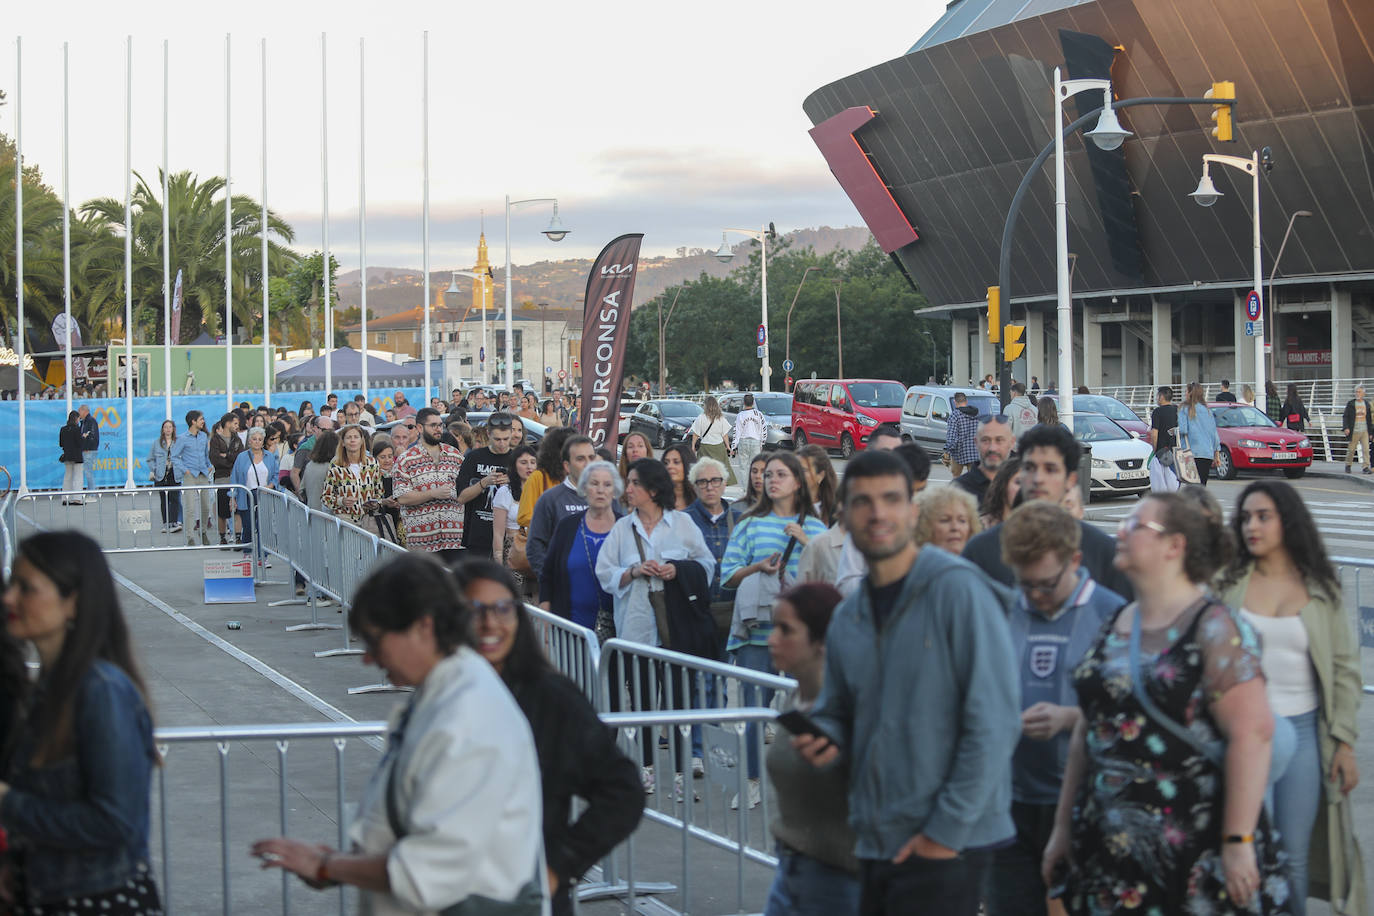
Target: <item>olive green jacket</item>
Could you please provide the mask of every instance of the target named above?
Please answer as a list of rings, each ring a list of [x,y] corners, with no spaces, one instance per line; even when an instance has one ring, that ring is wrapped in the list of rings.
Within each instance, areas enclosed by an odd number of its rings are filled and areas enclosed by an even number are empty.
[[[1362,692],[1359,652],[1350,621],[1342,606],[1318,595],[1316,589],[1310,589],[1314,596],[1299,613],[1308,637],[1310,658],[1320,698],[1319,744],[1326,804],[1321,807],[1313,831],[1309,856],[1309,894],[1332,902],[1337,913],[1353,916],[1369,916],[1361,854],[1354,833],[1352,805],[1330,774],[1337,741],[1354,747],[1358,736],[1357,715]],[[1219,594],[1221,600],[1235,609],[1243,606],[1252,570],[1248,569]]]

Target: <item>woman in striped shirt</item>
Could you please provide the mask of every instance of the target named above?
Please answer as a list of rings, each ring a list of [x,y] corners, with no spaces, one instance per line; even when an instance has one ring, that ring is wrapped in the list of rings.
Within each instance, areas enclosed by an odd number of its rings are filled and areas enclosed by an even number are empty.
[[[825,532],[826,524],[816,516],[802,463],[789,452],[773,452],[765,465],[763,493],[732,532],[721,566],[722,586],[737,589],[735,611],[727,649],[734,664],[758,671],[774,673],[767,641],[772,630],[771,609],[773,598],[797,579],[801,554],[810,539]],[[756,725],[747,730],[749,791],[749,807],[756,805],[759,794]],[[745,705],[755,705],[751,687],[745,686],[742,699]],[[773,694],[765,689],[757,703],[768,706]]]

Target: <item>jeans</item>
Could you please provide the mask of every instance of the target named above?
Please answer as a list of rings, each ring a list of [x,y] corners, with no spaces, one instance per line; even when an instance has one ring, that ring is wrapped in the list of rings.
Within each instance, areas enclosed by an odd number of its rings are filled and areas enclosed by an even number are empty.
[[[94,476],[96,468],[96,462],[97,450],[84,450],[82,468],[84,480],[84,488],[88,490],[95,489]]]
[[[771,662],[771,655],[767,647],[745,644],[731,652],[731,662],[740,667],[770,674],[777,674]],[[745,732],[748,778],[759,779],[760,767],[758,747],[759,741],[759,726],[755,723],[749,723]],[[774,692],[771,688],[758,688],[750,684],[742,684],[740,690],[740,704],[747,707],[754,706],[770,706]]]
[[[1012,802],[1011,813],[1016,829],[1016,835],[1012,844],[992,851],[992,878],[985,889],[988,916],[1043,916],[1047,913],[1046,888],[1040,874],[1040,867],[1044,849],[1054,826],[1056,804],[1040,805]]]
[[[952,860],[930,860],[913,856],[899,865],[887,860],[860,860],[860,871],[862,888],[859,912],[863,916],[925,916],[975,916],[979,908],[980,889],[989,866],[990,854],[984,851],[965,851]]]
[[[176,489],[166,489],[158,491],[162,522],[168,525],[179,523],[182,517],[181,504],[181,495]],[[176,487],[175,477],[170,472],[153,485],[159,487]]]
[[[1280,841],[1288,857],[1287,868],[1292,896],[1292,911],[1295,916],[1305,916],[1308,891],[1308,860],[1311,837],[1324,790],[1318,734],[1319,712],[1314,711],[1286,718],[1296,732],[1296,748],[1283,775],[1274,785],[1274,823],[1280,833]]]
[[[847,916],[858,913],[860,897],[860,885],[857,877],[845,871],[784,847],[778,847],[779,862],[764,908],[764,916]]]

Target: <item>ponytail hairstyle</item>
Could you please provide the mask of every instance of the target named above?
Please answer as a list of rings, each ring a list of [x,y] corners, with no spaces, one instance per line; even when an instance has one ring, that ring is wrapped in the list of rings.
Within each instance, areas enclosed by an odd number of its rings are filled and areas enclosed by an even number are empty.
[[[1198,500],[1174,492],[1153,494],[1145,497],[1160,504],[1162,521],[1167,533],[1183,535],[1186,543],[1183,559],[1183,571],[1190,582],[1200,585],[1208,585],[1218,570],[1228,567],[1235,553],[1235,547],[1231,533],[1219,518],[1206,511]]]

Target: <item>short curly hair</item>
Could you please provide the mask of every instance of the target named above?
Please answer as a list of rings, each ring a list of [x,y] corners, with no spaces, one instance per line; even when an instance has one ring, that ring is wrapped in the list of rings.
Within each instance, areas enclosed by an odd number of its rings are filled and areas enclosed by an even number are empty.
[[[949,506],[956,505],[963,509],[970,520],[970,538],[982,531],[983,527],[978,510],[978,504],[971,494],[959,487],[948,485],[930,488],[920,492],[915,499],[919,512],[914,531],[916,543],[920,545],[932,543],[936,516]]]
[[[1001,536],[1002,559],[1010,566],[1024,566],[1037,562],[1048,554],[1052,554],[1066,562],[1080,548],[1082,539],[1081,527],[1071,513],[1057,504],[1044,500],[1032,500],[1015,509],[1002,525]]]

